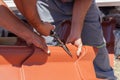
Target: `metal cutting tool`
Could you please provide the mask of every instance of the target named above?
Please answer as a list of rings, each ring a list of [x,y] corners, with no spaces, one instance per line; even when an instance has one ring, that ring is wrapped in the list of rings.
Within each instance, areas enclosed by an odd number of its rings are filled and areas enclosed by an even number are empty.
[[[72,55],[70,51],[65,44],[61,41],[59,37],[53,29],[50,33],[50,36],[54,37],[60,44],[61,47],[65,50],[68,55],[72,57]]]

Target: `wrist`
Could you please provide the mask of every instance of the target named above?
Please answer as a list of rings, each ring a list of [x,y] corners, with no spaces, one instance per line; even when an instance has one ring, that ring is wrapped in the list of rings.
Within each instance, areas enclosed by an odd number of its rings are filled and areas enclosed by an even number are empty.
[[[34,27],[38,33],[42,34],[43,32],[43,22],[40,22],[40,24],[34,26]]]
[[[35,21],[33,27],[36,28],[41,28],[43,24],[43,22],[41,20],[38,24],[38,22],[35,23]]]
[[[71,28],[71,30],[70,34],[72,34],[80,37],[81,35],[81,31],[83,31],[78,28]]]

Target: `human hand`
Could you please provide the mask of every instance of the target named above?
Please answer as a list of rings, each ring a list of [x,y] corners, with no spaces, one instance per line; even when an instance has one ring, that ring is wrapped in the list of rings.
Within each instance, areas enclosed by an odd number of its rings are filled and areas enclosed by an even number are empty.
[[[70,35],[67,40],[67,43],[71,43],[77,47],[77,52],[76,53],[78,57],[82,58],[85,54],[86,53],[81,53],[82,47],[82,41],[80,37],[76,38],[75,37],[75,36]]]
[[[45,36],[49,36],[50,35],[50,31],[54,29],[55,27],[49,23],[47,22],[43,22],[39,25],[41,26],[39,26],[35,29],[41,34]]]
[[[40,48],[44,51],[49,54],[50,52],[48,49],[47,44],[45,42],[44,38],[34,33],[33,36],[29,36],[31,37],[25,40],[26,41],[28,45],[32,44],[37,47]]]
[[[75,39],[74,44],[77,48],[77,52],[76,52],[78,57],[79,56],[81,55],[82,46],[82,42],[80,38],[76,40]]]

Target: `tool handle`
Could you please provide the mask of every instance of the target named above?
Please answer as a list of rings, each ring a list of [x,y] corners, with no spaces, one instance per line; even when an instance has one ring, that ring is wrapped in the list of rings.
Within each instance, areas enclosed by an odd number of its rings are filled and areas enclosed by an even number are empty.
[[[50,35],[51,36],[55,38],[61,45],[65,45],[64,44],[60,39],[59,36],[57,36],[56,32],[53,30],[51,30]]]

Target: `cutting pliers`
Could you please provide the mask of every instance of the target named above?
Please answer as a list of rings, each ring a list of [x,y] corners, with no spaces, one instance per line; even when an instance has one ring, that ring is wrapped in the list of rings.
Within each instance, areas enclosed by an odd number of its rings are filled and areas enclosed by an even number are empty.
[[[70,51],[65,44],[61,41],[59,37],[53,29],[50,33],[50,36],[54,37],[59,43],[62,48],[66,51],[68,55],[72,57],[72,55]]]

